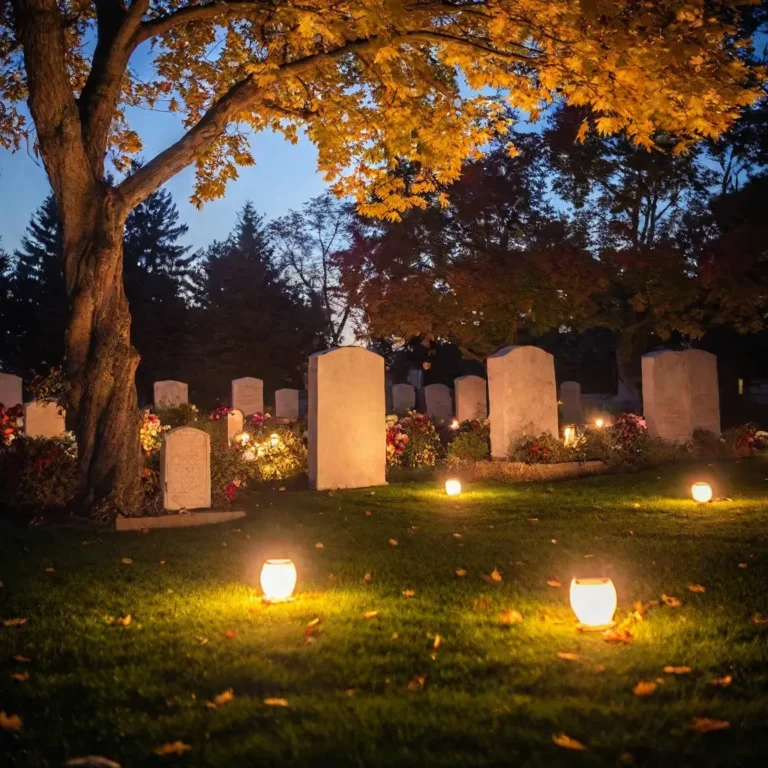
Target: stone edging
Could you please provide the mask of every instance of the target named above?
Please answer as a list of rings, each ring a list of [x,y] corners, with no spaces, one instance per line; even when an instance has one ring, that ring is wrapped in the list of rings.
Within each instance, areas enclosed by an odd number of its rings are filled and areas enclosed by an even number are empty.
[[[115,530],[120,531],[135,531],[144,529],[177,528],[185,528],[230,521],[244,517],[246,513],[241,510],[229,511],[210,511],[192,512],[188,514],[174,514],[146,517],[118,517],[115,521]]]

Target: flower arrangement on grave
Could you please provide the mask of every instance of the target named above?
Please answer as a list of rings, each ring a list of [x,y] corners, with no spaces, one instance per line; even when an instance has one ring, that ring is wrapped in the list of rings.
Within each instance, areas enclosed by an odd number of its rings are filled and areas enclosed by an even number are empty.
[[[159,416],[147,409],[142,412],[142,422],[139,433],[141,446],[146,456],[159,452],[162,444],[162,439],[163,433],[170,429],[170,426],[162,424]]]
[[[481,420],[471,419],[458,424],[449,443],[447,451],[449,459],[464,461],[478,461],[487,460],[490,456],[490,423],[488,419]]]
[[[408,468],[423,468],[434,467],[438,460],[443,457],[444,452],[439,435],[431,418],[412,409],[396,423],[387,423],[387,456],[390,460],[390,431],[393,446],[391,463]]]
[[[229,413],[232,409],[228,406],[220,405],[212,411],[209,415],[209,420],[214,421],[226,420]]]
[[[258,412],[253,414],[250,418],[249,422],[249,426],[254,429],[258,429],[264,427],[271,416],[269,413],[264,413]]]
[[[644,418],[633,413],[623,413],[614,422],[611,428],[612,437],[616,443],[625,450],[633,450],[637,448],[639,443],[643,441],[647,434],[647,425]]]
[[[559,438],[548,433],[544,433],[538,437],[525,440],[512,448],[509,453],[509,460],[531,464],[545,464],[566,463],[584,461],[586,457],[585,450],[585,438],[581,435],[575,436],[572,442],[566,445]]]
[[[253,428],[250,441],[243,445],[233,445],[247,465],[247,476],[255,480],[268,482],[270,481],[291,479],[307,471],[307,449],[300,427],[296,425],[284,425],[268,426],[265,421],[262,426]]]
[[[23,425],[23,409],[21,405],[16,405],[7,408],[0,402],[0,445],[9,445],[21,433]]]
[[[399,465],[402,461],[402,457],[409,439],[398,419],[396,415],[387,416],[386,449],[387,463],[391,465]]]

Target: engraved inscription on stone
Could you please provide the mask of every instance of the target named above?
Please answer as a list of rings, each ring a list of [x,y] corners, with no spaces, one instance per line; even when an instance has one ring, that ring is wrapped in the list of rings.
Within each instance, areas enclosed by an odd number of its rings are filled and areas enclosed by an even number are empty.
[[[161,454],[161,481],[164,509],[169,510],[210,508],[211,503],[210,442],[210,436],[203,431],[190,427],[181,427],[169,431],[164,438]]]

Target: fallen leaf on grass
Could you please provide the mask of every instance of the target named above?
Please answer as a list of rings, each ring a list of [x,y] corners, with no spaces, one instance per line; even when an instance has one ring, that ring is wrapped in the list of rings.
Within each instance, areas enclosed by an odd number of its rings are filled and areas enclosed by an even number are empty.
[[[458,533],[454,533],[452,534],[453,538],[460,539],[462,538],[462,534]]]
[[[580,661],[581,657],[578,654],[569,652],[557,652],[557,658],[562,660],[575,661]]]
[[[728,729],[730,725],[729,721],[719,720],[702,717],[693,717],[690,728],[699,733],[705,733]]]
[[[237,632],[233,630],[229,629],[224,632],[224,637],[228,639],[233,639],[237,637]]]
[[[606,630],[603,634],[604,641],[609,642],[615,642],[628,643],[633,642],[634,637],[629,629],[625,627],[617,627]]]
[[[764,624],[768,623],[768,617],[765,617],[760,614],[755,614],[752,619],[752,622],[758,624]]]
[[[12,619],[7,619],[3,621],[3,627],[19,627],[24,625],[28,622],[26,618],[10,618]]]
[[[693,593],[706,593],[706,587],[700,584],[693,584],[688,586],[688,590]]]
[[[668,665],[663,668],[664,674],[672,674],[676,675],[689,674],[692,670],[692,668],[687,666],[674,666]]]
[[[553,735],[552,740],[555,745],[567,749],[579,751],[587,751],[588,749],[584,744],[575,739],[569,738],[564,732],[559,734]]]
[[[21,729],[23,724],[21,718],[16,714],[9,715],[4,711],[0,711],[0,729],[10,731],[17,731]]]
[[[322,542],[318,542],[315,544],[315,548],[318,549],[324,549],[324,545]]]
[[[364,513],[365,515],[365,516],[369,517],[373,514],[371,510],[367,510],[367,508]]]
[[[198,641],[200,645],[205,645],[209,642],[207,637],[203,636],[198,636]]]
[[[731,684],[733,679],[731,675],[727,675],[723,677],[709,681],[710,685],[722,687],[727,687]]]
[[[214,700],[206,702],[206,707],[212,709],[218,708],[231,702],[234,698],[234,694],[232,689],[228,689],[214,697]]]
[[[640,681],[633,687],[632,691],[635,696],[642,697],[650,696],[657,690],[658,686],[657,682],[647,681]]]
[[[592,558],[595,556],[592,554],[585,554],[584,557],[586,559]]]
[[[674,608],[680,607],[682,603],[678,598],[664,594],[662,594],[661,598],[664,603],[669,607]]]
[[[307,623],[305,630],[311,630],[315,628],[320,622],[320,618],[316,618]]]
[[[122,563],[127,565],[132,564],[133,564],[133,560],[131,558],[125,557],[121,560]]]
[[[373,611],[368,611],[364,613],[364,618],[366,619],[370,619],[374,618],[378,615],[378,611],[376,610],[371,610]]]
[[[418,691],[423,689],[426,679],[426,675],[416,675],[408,682],[407,689],[410,691]]]
[[[391,537],[388,541],[388,544],[393,547],[394,547],[398,546],[398,542],[396,539],[392,538]]]
[[[440,635],[436,633],[432,646],[434,650],[438,649],[441,645],[442,639]]]
[[[461,577],[468,575],[466,570],[462,568],[458,568],[455,572],[456,576]]]
[[[111,616],[104,616],[104,621],[109,625],[116,625],[125,627],[129,626],[132,620],[131,614],[128,614],[124,617],[120,617],[116,618]]]
[[[555,579],[552,579],[547,581],[547,583],[550,587],[557,588],[561,587],[561,582]]]
[[[283,707],[288,707],[289,705],[288,701],[283,698],[265,698],[263,701],[264,704],[268,706]]]
[[[154,749],[155,754],[162,756],[175,754],[179,756],[186,752],[192,750],[191,746],[179,740],[166,743]]]
[[[372,581],[372,577],[370,572],[366,572],[363,578],[366,583],[370,583]]]
[[[83,757],[71,758],[64,763],[65,768],[121,768],[120,764],[103,756],[89,755]]]
[[[10,676],[18,682],[27,682],[29,679],[29,672],[24,672],[22,673],[14,673]]]
[[[503,626],[510,626],[522,622],[523,618],[520,612],[514,609],[507,609],[501,613],[499,620]]]
[[[415,590],[409,589],[405,589],[402,594],[407,598],[409,598],[415,596]]]
[[[22,663],[30,663],[32,659],[21,655],[15,655],[11,658],[15,661]]]
[[[46,573],[54,573],[55,571],[56,570],[52,567],[48,567],[44,569]]]

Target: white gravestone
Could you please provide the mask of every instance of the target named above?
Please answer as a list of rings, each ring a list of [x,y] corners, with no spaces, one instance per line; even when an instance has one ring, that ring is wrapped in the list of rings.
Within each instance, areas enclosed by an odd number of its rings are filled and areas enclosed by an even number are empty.
[[[299,390],[295,389],[286,388],[275,391],[275,417],[296,421],[299,417]]]
[[[243,431],[244,423],[244,417],[242,411],[236,409],[232,409],[227,414],[227,442],[232,443],[234,436],[238,433]]]
[[[160,381],[154,382],[154,403],[155,407],[174,407],[179,405],[188,403],[188,387],[187,383],[171,380]]]
[[[361,347],[350,346],[332,349],[309,356],[309,406],[308,421],[310,486],[316,490],[367,487],[385,484],[386,452],[384,358]]]
[[[687,442],[692,438],[694,429],[701,428],[720,434],[719,396],[715,356],[700,350],[689,350],[682,352],[662,350],[642,356],[642,371],[643,410],[649,434],[671,442]]]
[[[425,411],[428,416],[446,421],[450,421],[453,417],[453,408],[452,397],[450,388],[443,384],[438,383],[426,386],[423,391],[424,393]]]
[[[255,413],[264,413],[263,394],[263,382],[261,379],[250,377],[239,378],[231,381],[231,391],[232,407],[241,410],[246,417],[253,415]]]
[[[416,405],[416,393],[415,389],[411,384],[405,383],[397,384],[392,387],[392,406],[394,414],[404,415],[409,411],[415,409]]]
[[[455,379],[456,417],[460,423],[469,420],[486,420],[488,413],[486,379],[473,375],[467,375]]]
[[[523,440],[537,437],[545,433],[558,437],[557,391],[556,387],[553,356],[539,348],[531,346],[509,346],[490,356],[487,361],[490,408],[490,423],[492,458],[505,459],[510,449]]]
[[[65,414],[55,402],[39,402],[35,401],[24,405],[24,426],[25,434],[30,437],[42,437],[49,438],[61,435],[65,430]]]
[[[562,411],[563,423],[566,425],[577,425],[583,423],[583,419],[581,393],[581,387],[578,382],[570,381],[564,381],[560,387],[560,400],[562,404]]]
[[[22,378],[11,374],[0,373],[0,402],[7,410],[22,403]]]
[[[188,510],[210,508],[211,502],[210,435],[192,427],[180,427],[167,432],[164,436],[161,452],[161,484],[164,509],[177,511],[183,508]]]

